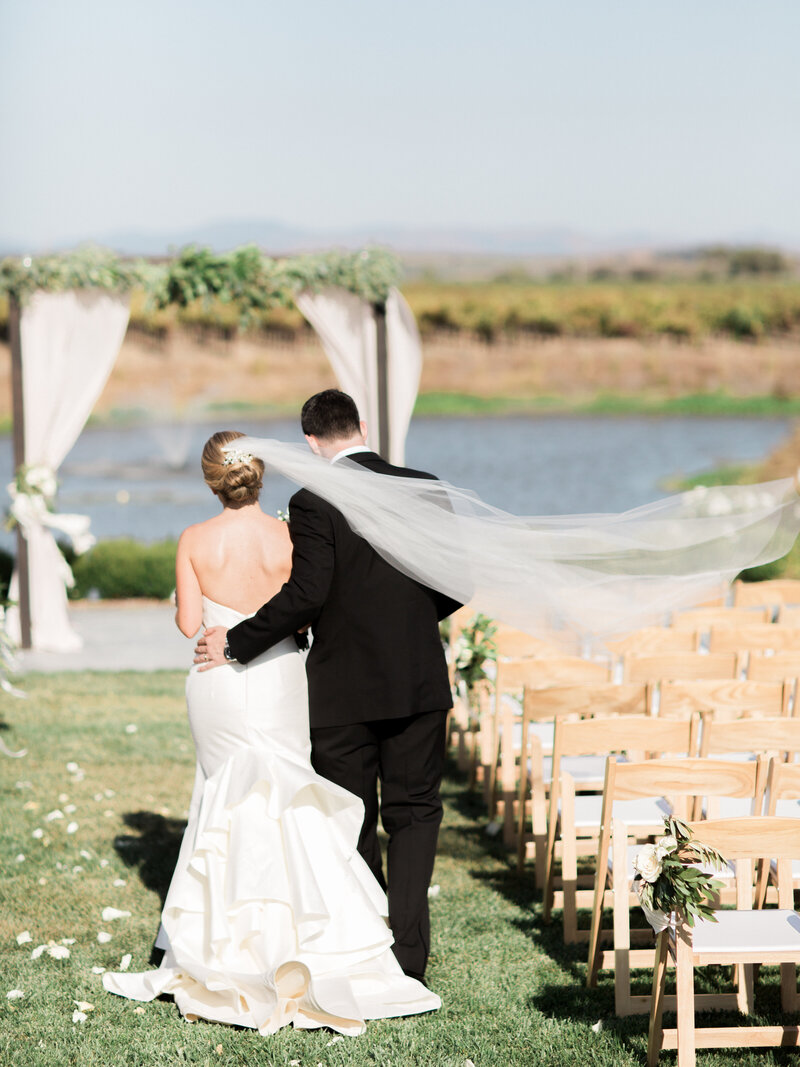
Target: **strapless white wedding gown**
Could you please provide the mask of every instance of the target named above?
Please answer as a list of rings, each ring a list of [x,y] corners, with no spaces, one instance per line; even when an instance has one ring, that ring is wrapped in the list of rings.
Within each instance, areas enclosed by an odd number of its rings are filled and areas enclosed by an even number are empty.
[[[404,975],[391,950],[386,898],[356,848],[363,816],[361,799],[316,774],[311,767],[305,666],[292,638],[285,640],[245,666],[231,663],[206,672],[190,671],[186,686],[189,720],[197,751],[197,771],[187,827],[163,911],[159,942],[166,950],[160,968],[144,973],[105,973],[105,989],[142,1002],[170,993],[184,1016],[252,1027],[266,1035],[291,1022],[297,1028],[329,1027],[349,1036],[363,1032],[366,1019],[408,1015],[437,1009],[442,1002],[422,984]],[[204,624],[232,627],[246,616],[204,597]]]

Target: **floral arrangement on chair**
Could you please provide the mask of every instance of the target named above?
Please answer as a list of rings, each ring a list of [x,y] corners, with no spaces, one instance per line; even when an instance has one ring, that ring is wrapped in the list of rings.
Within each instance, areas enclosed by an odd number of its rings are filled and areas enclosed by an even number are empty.
[[[676,913],[692,928],[697,918],[717,922],[710,900],[725,884],[708,873],[708,868],[719,870],[725,867],[727,862],[717,850],[696,840],[689,826],[678,817],[668,816],[664,823],[665,834],[654,843],[644,845],[634,859],[634,888],[650,925],[658,932],[672,923],[672,914]]]
[[[488,677],[485,665],[487,661],[495,662],[497,653],[496,646],[492,638],[496,631],[496,625],[484,614],[477,614],[466,627],[462,628],[454,647],[456,679],[462,681],[468,691],[472,691],[477,683]]]

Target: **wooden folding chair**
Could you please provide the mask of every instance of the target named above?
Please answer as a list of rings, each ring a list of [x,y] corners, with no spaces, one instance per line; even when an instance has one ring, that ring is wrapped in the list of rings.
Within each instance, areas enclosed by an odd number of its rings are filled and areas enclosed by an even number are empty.
[[[519,752],[517,815],[517,869],[523,871],[526,858],[532,853],[535,860],[536,885],[540,888],[544,885],[544,863],[547,835],[547,800],[552,774],[552,756],[555,721],[557,717],[581,718],[647,714],[649,703],[648,687],[642,685],[602,683],[596,685],[558,686],[541,689],[525,688]],[[585,758],[579,757],[566,765],[579,789],[588,788],[596,790],[601,787],[603,770],[594,756]],[[526,822],[530,829],[530,836],[526,832]]]
[[[640,904],[632,888],[634,876],[633,861],[640,846],[630,843],[627,824],[616,812],[626,803],[659,794],[667,798],[674,813],[685,819],[703,798],[710,805],[714,799],[734,797],[750,804],[751,812],[761,814],[766,764],[761,760],[750,763],[702,759],[659,759],[620,764],[614,757],[608,757],[603,798],[602,824],[598,849],[588,959],[588,987],[595,986],[600,969],[615,968],[615,1012],[620,1016],[649,1011],[650,995],[631,995],[630,972],[632,968],[652,967],[655,959],[651,927],[631,929],[630,909]],[[613,949],[603,950],[600,944],[603,938],[602,915],[604,906],[613,906]],[[631,948],[633,942],[647,944],[647,948]]]
[[[766,655],[752,651],[747,660],[746,676],[749,680],[764,681],[789,681],[800,677],[800,652],[779,651],[771,655]]]
[[[796,628],[800,628],[800,607],[790,607],[785,605],[781,605],[778,611],[776,622],[778,625]]]
[[[685,680],[705,678],[736,679],[739,673],[737,657],[734,652],[705,654],[695,653],[665,653],[649,655],[626,653],[623,658],[623,680],[627,682],[647,682],[669,679]]]
[[[711,653],[717,652],[770,651],[791,651],[800,652],[800,629],[768,623],[745,626],[721,627],[714,626],[710,630],[709,649]]]
[[[572,756],[605,756],[615,753],[626,753],[631,756],[656,755],[688,756],[696,754],[698,739],[698,722],[696,717],[689,720],[663,720],[648,716],[644,717],[599,718],[574,721],[556,718],[545,863],[544,918],[549,921],[552,909],[560,904],[563,909],[564,941],[570,943],[588,938],[590,930],[577,928],[577,911],[579,907],[592,907],[594,891],[579,884],[577,866],[578,856],[595,855],[601,825],[602,795],[584,793],[577,796],[574,779],[564,770],[563,761]],[[624,812],[632,829],[644,835],[658,831],[670,807],[657,795],[649,803],[639,800],[633,809]],[[561,889],[557,892],[555,882],[555,863],[559,842],[561,847]],[[593,886],[593,878],[588,878],[588,886]]]
[[[700,645],[700,633],[692,629],[672,629],[664,627],[647,627],[628,634],[624,638],[607,642],[607,646],[614,654],[621,655],[628,652],[642,654],[651,654],[667,652],[696,652]]]
[[[674,614],[671,622],[672,628],[706,631],[713,626],[747,625],[761,623],[768,623],[772,620],[769,608],[720,607],[718,608],[696,608],[683,611]]]
[[[541,688],[555,684],[606,683],[610,681],[610,664],[568,656],[557,655],[513,660],[498,660],[493,701],[487,702],[481,713],[480,740],[481,763],[487,803],[491,820],[503,819],[505,842],[511,846],[514,842],[515,826],[512,809],[517,796],[516,759],[520,750],[519,729],[522,718],[522,693],[525,688]],[[498,796],[498,776],[502,795]]]
[[[559,650],[547,642],[517,629],[512,628],[500,623],[497,627],[492,639],[495,643],[498,659],[522,659],[537,656],[559,655]]]
[[[703,679],[691,681],[665,681],[661,683],[658,700],[658,715],[668,717],[686,717],[695,712],[712,711],[716,720],[755,716],[774,717],[789,714],[792,687],[779,682],[762,682],[746,680],[728,680]]]
[[[696,1048],[800,1046],[800,1028],[795,1020],[780,1025],[696,1027],[695,1007],[736,1008],[743,1014],[752,1014],[754,1006],[753,964],[779,964],[781,969],[781,1000],[783,1012],[796,1012],[800,1007],[796,979],[796,966],[800,960],[800,918],[794,910],[791,861],[800,858],[800,820],[764,816],[699,822],[690,825],[698,840],[736,863],[737,909],[715,912],[717,923],[699,920],[692,929],[679,916],[675,931],[670,926],[658,935],[653,979],[647,1066],[656,1067],[661,1049],[677,1049],[677,1067],[694,1067]],[[694,967],[714,964],[735,966],[739,985],[735,994],[710,994],[701,1000],[694,992]],[[753,910],[753,860],[776,860],[778,891],[778,909]],[[669,953],[676,959],[676,1028],[663,1029],[666,971]]]
[[[744,582],[738,579],[733,586],[733,602],[735,607],[762,606],[771,607],[786,604],[800,604],[800,581],[788,579],[778,579],[758,582]]]

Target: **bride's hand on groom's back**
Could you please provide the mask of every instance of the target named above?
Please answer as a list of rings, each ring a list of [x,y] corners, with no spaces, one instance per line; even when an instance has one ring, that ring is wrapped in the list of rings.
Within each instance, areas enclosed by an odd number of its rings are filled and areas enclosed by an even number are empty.
[[[197,670],[202,671],[208,670],[225,663],[224,648],[226,642],[227,628],[219,626],[215,626],[206,629],[198,639],[195,649],[194,663],[199,665]]]

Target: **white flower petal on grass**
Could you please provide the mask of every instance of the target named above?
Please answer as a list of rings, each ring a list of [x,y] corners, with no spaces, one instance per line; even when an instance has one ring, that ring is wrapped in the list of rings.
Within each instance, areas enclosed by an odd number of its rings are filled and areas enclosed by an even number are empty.
[[[46,944],[42,944],[33,949],[31,953],[31,959],[33,960],[37,959],[46,951],[48,947]]]
[[[70,957],[70,949],[61,945],[49,945],[47,951],[50,956],[57,959],[65,959]]]
[[[66,804],[63,811],[67,814],[73,814],[77,810],[76,805],[72,804]]]
[[[72,867],[72,873],[75,874],[83,873],[84,869],[82,866],[78,865]]]
[[[32,938],[29,931],[25,930],[16,936],[16,940],[19,946],[20,945],[32,942]]]
[[[65,938],[61,940],[60,944],[65,945],[71,945],[76,943],[76,938]]]
[[[25,855],[21,853],[15,857],[15,862],[19,863],[25,861]]]
[[[132,915],[129,911],[117,909],[112,907],[105,907],[101,914],[102,921],[106,922],[129,917]]]
[[[105,973],[105,968],[100,966],[95,966],[91,968],[92,974],[99,975]]]
[[[19,780],[15,783],[15,787],[20,790],[32,788],[32,782],[25,780]]]
[[[58,809],[55,809],[44,816],[45,821],[49,822],[64,818],[64,813]]]
[[[116,795],[114,790],[109,788],[104,789],[104,794],[106,798],[111,798],[115,796]]]
[[[95,802],[100,802],[103,798],[103,794],[101,793],[96,793],[92,796]]]
[[[128,734],[133,734],[137,732],[139,727],[132,723],[125,726],[125,732]]]
[[[108,817],[112,817],[116,814],[115,813],[114,811],[110,809],[106,809],[103,813],[104,816],[108,818]]]
[[[47,879],[41,876],[38,880],[38,885],[43,886],[47,884]]]
[[[80,1023],[84,1022],[87,1018],[86,1013],[76,1009],[72,1015],[72,1023]]]
[[[603,1021],[602,1019],[597,1022],[591,1026],[592,1032],[599,1033],[602,1031],[604,1027]]]
[[[23,810],[28,811],[33,811],[38,810],[39,806],[37,802],[31,800],[26,802],[23,806]]]
[[[94,1005],[88,1002],[82,1001],[74,1001],[79,1011],[85,1012],[89,1012],[94,1010]]]
[[[72,821],[67,825],[66,830],[67,834],[74,834],[78,830],[79,826],[78,822]]]
[[[119,969],[121,971],[127,971],[132,961],[132,956],[130,953],[126,953],[122,958],[120,962]]]
[[[341,1035],[336,1035],[327,1043],[326,1047],[329,1047],[338,1043],[345,1039]]]
[[[470,1059],[466,1059],[464,1063],[463,1067],[475,1067],[475,1066],[474,1062]]]
[[[58,795],[58,799],[59,803],[64,803],[68,802],[69,797],[66,793],[62,793]]]
[[[145,1009],[141,1006],[137,1006],[134,1010],[135,1015],[136,1014],[140,1014],[140,1015],[145,1013]]]
[[[99,867],[104,868],[108,866],[110,861],[107,859],[101,859],[99,862]]]
[[[112,883],[113,887],[120,888],[127,886],[127,881],[121,878],[117,878]]]
[[[7,999],[11,1000],[20,999],[24,997],[24,991],[17,989],[13,989],[8,991],[6,995]]]
[[[79,770],[79,766],[76,762],[72,761],[66,764],[66,770],[70,773],[74,774]]]
[[[40,840],[44,837],[44,832],[42,828],[37,828],[32,831],[31,837],[35,839]]]
[[[440,887],[437,883],[428,887],[427,894],[428,898],[434,898],[438,896],[440,892]]]
[[[80,850],[79,855],[86,860],[90,860],[92,857],[90,852],[84,849],[85,850]]]
[[[101,944],[109,943],[112,939],[112,935],[110,933],[100,930],[97,935],[97,941]]]

